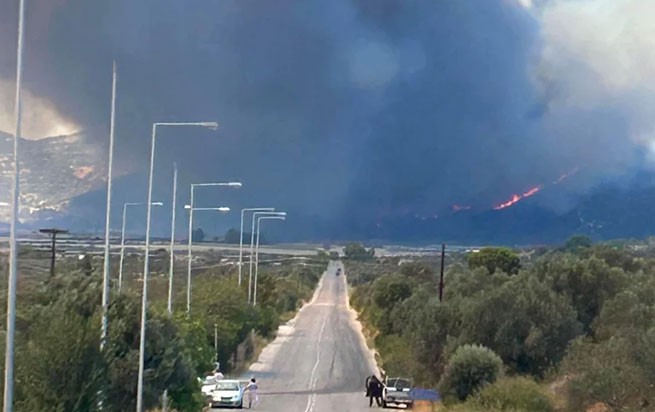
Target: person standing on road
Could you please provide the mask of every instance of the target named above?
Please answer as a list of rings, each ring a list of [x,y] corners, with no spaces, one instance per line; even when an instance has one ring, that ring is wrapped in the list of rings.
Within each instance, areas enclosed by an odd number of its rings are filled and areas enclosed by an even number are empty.
[[[369,397],[369,407],[373,406],[374,397],[378,407],[382,406],[383,385],[378,378],[374,374],[366,379],[366,396]]]
[[[252,408],[253,405],[257,405],[258,401],[259,401],[257,392],[258,386],[254,377],[250,381],[244,388],[244,393],[247,393],[248,405],[248,409]]]

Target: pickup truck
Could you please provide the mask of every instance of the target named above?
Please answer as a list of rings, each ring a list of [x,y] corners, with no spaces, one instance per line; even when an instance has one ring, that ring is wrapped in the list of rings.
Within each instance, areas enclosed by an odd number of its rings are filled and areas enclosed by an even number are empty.
[[[412,387],[412,380],[405,378],[386,378],[383,394],[383,408],[387,408],[390,406],[404,406],[409,409],[413,407],[413,400],[410,394]]]

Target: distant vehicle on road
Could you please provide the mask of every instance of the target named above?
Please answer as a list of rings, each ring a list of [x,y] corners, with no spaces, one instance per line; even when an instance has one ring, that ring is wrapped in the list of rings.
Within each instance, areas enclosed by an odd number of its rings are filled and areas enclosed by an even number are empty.
[[[342,270],[340,269],[342,268],[337,268],[336,275],[337,276],[339,276],[340,275]]]
[[[211,408],[221,408],[225,407],[242,409],[243,405],[243,388],[238,380],[219,380],[215,385],[212,395],[210,405]]]
[[[410,393],[412,389],[412,380],[405,378],[387,378],[385,381],[385,385],[383,393],[383,408],[387,408],[391,406],[404,406],[408,408],[413,408],[413,400]]]

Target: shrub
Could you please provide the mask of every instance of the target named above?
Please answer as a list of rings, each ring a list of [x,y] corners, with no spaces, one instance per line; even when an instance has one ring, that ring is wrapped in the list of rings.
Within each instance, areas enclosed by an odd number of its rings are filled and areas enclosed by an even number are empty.
[[[505,282],[496,287],[492,287],[459,301],[454,297],[448,302],[458,305],[460,329],[451,334],[453,343],[449,344],[454,349],[463,344],[470,343],[482,344],[496,352],[507,366],[514,372],[534,375],[540,377],[563,358],[570,341],[580,334],[580,326],[576,319],[576,313],[565,298],[553,292],[548,286],[525,272],[514,276],[503,275]],[[497,275],[491,277],[491,281],[496,281]]]
[[[478,345],[463,345],[458,348],[449,361],[439,386],[442,393],[448,396],[454,396],[460,400],[464,400],[481,388],[488,384],[495,382],[497,378],[501,375],[503,366],[501,358],[491,350],[485,347]]]
[[[396,335],[379,335],[375,341],[375,345],[379,352],[382,358],[382,365],[388,376],[400,376],[416,369],[410,343],[404,337]]]
[[[497,270],[501,270],[506,273],[512,275],[518,273],[521,265],[519,256],[513,251],[507,248],[483,248],[479,252],[470,254],[468,258],[469,268],[474,269],[480,267],[485,267],[490,274],[494,274]]]
[[[648,359],[636,359],[634,343],[622,338],[614,337],[608,341],[597,344],[582,340],[575,340],[561,368],[572,376],[567,386],[570,410],[582,410],[589,405],[599,402],[624,407],[637,408],[645,403],[652,404],[655,400],[652,389],[652,383],[642,365],[648,363]]]
[[[351,260],[372,260],[375,256],[375,248],[367,249],[362,245],[357,243],[351,243],[344,247],[344,254],[346,259]]]
[[[549,397],[537,383],[530,379],[522,377],[501,379],[485,387],[473,398],[469,402],[478,409],[482,411],[519,411],[542,412],[552,412],[554,409],[553,403]]]

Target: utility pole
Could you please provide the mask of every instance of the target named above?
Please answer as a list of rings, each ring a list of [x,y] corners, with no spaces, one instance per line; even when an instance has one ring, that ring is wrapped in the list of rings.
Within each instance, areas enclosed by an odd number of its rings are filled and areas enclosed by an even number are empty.
[[[444,281],[444,267],[445,261],[444,263],[445,257],[445,244],[442,244],[441,259],[440,277],[439,286],[439,299],[440,303],[443,299]]]
[[[55,271],[56,249],[56,238],[57,234],[65,234],[69,232],[66,230],[51,228],[53,229],[40,229],[39,231],[42,233],[51,235],[51,253],[50,272],[50,276],[52,279],[55,275]]]

